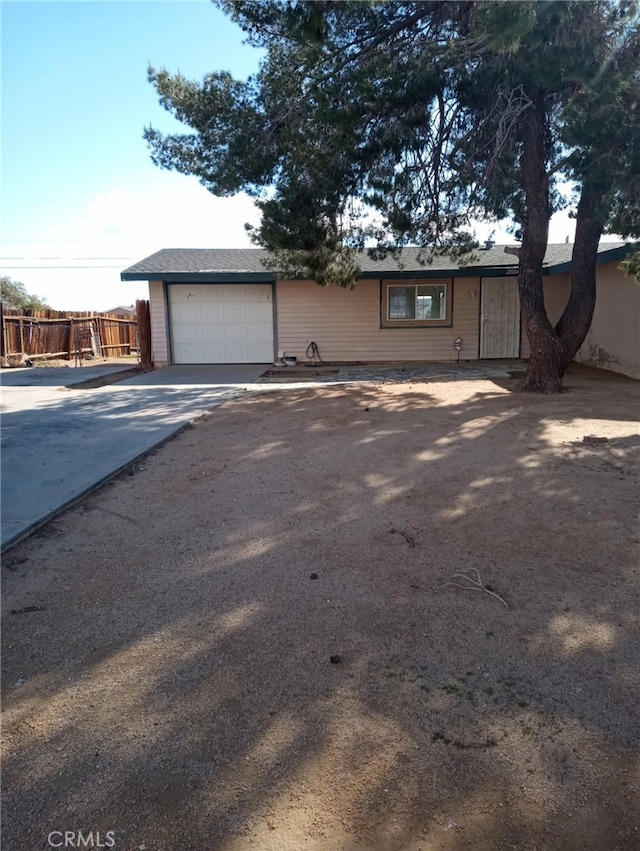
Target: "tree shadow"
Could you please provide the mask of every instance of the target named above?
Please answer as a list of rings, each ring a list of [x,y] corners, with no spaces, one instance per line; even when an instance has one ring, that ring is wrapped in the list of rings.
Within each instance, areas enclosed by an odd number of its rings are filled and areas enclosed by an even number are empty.
[[[29,540],[15,550],[5,575],[5,610],[40,604],[45,610],[4,617],[5,795],[3,827],[5,848],[45,847],[49,830],[116,830],[119,848],[316,848],[357,849],[636,848],[640,813],[632,792],[639,745],[636,727],[638,568],[633,548],[640,439],[634,426],[635,388],[613,382],[590,395],[578,379],[574,393],[561,397],[524,397],[494,385],[436,386],[310,388],[248,397],[220,409],[153,455],[144,469],[90,497],[54,524],[60,535]],[[473,567],[509,603],[442,583],[466,567]],[[582,437],[596,429],[607,432],[606,444],[584,444]]]

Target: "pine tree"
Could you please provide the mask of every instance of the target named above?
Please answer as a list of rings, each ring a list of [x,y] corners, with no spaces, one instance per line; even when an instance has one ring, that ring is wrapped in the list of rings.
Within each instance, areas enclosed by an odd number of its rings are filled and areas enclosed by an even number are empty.
[[[257,76],[240,82],[223,72],[212,73],[198,83],[150,67],[149,76],[165,107],[194,132],[165,136],[150,127],[144,132],[157,165],[194,175],[216,195],[252,192],[262,213],[262,223],[253,233],[254,242],[273,251],[273,268],[283,274],[299,273],[322,284],[354,285],[359,275],[357,250],[374,242],[379,255],[413,244],[424,247],[425,263],[438,250],[463,259],[473,249],[472,221],[509,218],[521,235],[518,282],[523,323],[532,349],[523,388],[547,393],[562,390],[562,375],[587,334],[594,309],[597,244],[604,231],[640,236],[640,38],[636,3],[569,0],[511,2],[233,2],[219,3],[266,54]],[[576,187],[577,216],[570,299],[560,321],[553,327],[544,308],[542,277],[551,214],[563,203],[560,189],[570,180]]]

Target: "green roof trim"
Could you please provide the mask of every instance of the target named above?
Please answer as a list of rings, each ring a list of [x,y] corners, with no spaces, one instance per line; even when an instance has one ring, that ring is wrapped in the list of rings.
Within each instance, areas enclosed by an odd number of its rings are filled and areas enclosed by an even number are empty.
[[[622,260],[636,247],[632,244],[619,244],[615,245],[609,244],[605,244],[600,247],[598,252],[597,263],[613,262]],[[557,274],[569,272],[571,269],[571,259],[549,268],[547,274]]]

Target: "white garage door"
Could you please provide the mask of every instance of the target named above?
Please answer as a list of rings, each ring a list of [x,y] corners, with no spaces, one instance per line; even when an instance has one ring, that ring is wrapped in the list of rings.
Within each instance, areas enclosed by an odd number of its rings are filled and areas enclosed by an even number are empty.
[[[221,363],[271,363],[274,357],[272,289],[271,285],[231,285],[200,284],[196,285],[170,285],[168,293],[174,364]]]

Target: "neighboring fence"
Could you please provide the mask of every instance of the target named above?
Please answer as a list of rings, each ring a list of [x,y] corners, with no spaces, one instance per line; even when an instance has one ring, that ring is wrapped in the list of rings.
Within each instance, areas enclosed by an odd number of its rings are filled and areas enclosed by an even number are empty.
[[[140,354],[138,319],[115,313],[104,314],[92,312],[69,312],[50,310],[24,311],[2,308],[0,312],[1,320],[2,356],[4,363],[27,358],[35,361],[55,358],[78,362],[88,357],[98,359]]]

